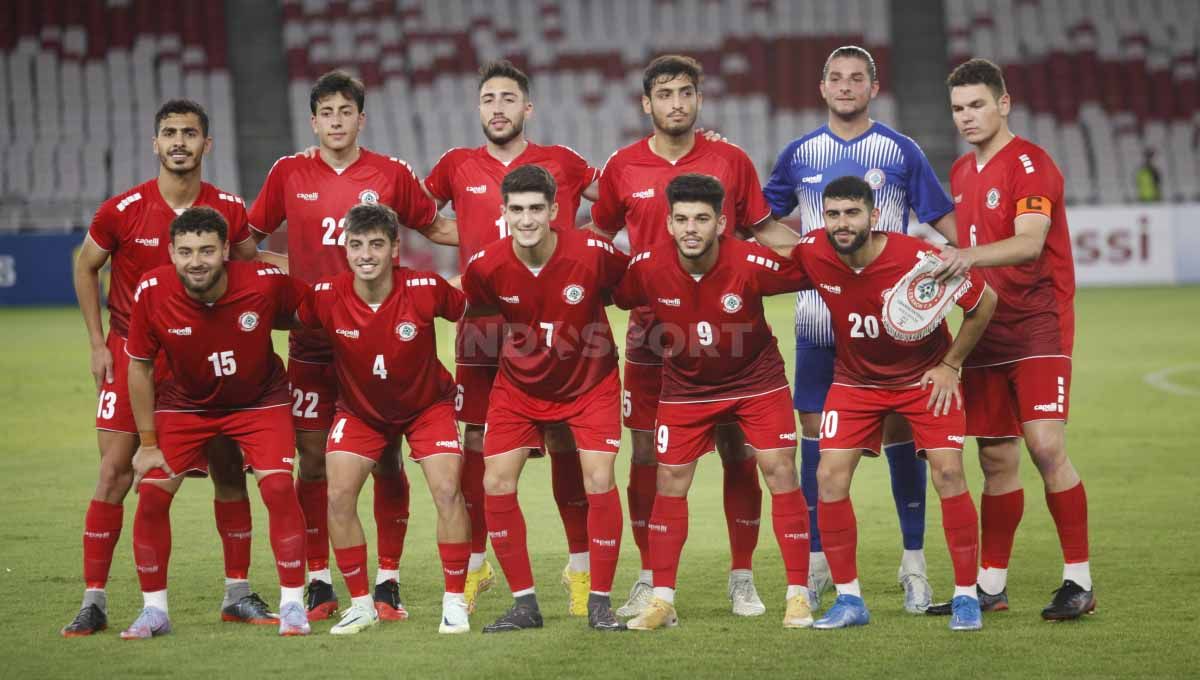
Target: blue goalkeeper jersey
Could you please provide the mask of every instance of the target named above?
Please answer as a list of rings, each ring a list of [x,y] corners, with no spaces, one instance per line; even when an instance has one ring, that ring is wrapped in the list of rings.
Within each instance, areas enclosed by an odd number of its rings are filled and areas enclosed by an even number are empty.
[[[786,217],[799,207],[802,234],[824,227],[821,193],[828,183],[840,177],[851,175],[863,178],[874,189],[876,206],[881,211],[876,229],[906,233],[910,211],[914,211],[921,222],[930,223],[953,211],[953,205],[921,149],[914,140],[879,122],[873,122],[870,128],[857,138],[847,141],[833,134],[826,124],[791,143],[781,153],[764,189],[764,193],[776,217]],[[834,340],[828,310],[816,292],[811,290],[798,293],[796,309],[795,331],[799,346],[832,347]]]

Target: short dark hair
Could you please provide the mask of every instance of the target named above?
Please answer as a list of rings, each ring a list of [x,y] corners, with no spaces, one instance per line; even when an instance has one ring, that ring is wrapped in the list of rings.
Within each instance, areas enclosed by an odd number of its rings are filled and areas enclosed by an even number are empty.
[[[847,175],[836,179],[827,184],[822,194],[822,200],[838,199],[863,201],[869,212],[874,209],[875,205],[874,191],[864,179],[853,175]]]
[[[359,112],[363,113],[365,102],[365,87],[363,82],[346,71],[338,69],[323,74],[314,84],[310,92],[310,111],[315,115],[320,101],[336,94],[341,94],[346,98],[355,101]]]
[[[863,60],[867,66],[867,73],[870,81],[875,82],[877,78],[877,73],[876,64],[871,54],[865,48],[855,45],[845,45],[835,49],[830,53],[825,62],[823,67],[822,76],[823,80],[828,77],[831,63],[835,58],[857,58]]]
[[[510,60],[495,60],[487,63],[480,67],[479,72],[478,90],[481,90],[486,81],[496,78],[508,78],[516,82],[523,95],[528,99],[530,92],[530,80],[528,75],[517,67]]]
[[[699,91],[703,77],[703,68],[698,61],[690,57],[682,55],[664,55],[657,57],[648,64],[643,73],[643,87],[644,95],[649,97],[655,84],[669,81],[681,76],[686,76],[691,80],[697,91]]]
[[[721,215],[725,192],[722,185],[718,179],[712,176],[698,173],[686,173],[676,177],[666,186],[666,193],[669,207],[673,208],[674,204],[681,202],[694,202],[707,204],[713,208],[715,214]]]
[[[162,120],[171,115],[182,115],[193,114],[197,116],[200,122],[201,132],[204,137],[208,137],[209,127],[209,118],[207,113],[201,105],[193,100],[179,98],[181,99],[170,99],[163,103],[156,113],[154,122],[155,126],[155,135],[157,137]]]
[[[388,206],[377,203],[360,203],[349,209],[344,219],[344,234],[348,237],[352,235],[361,235],[374,231],[380,231],[387,235],[390,242],[394,242],[398,239],[399,221],[397,214]]]
[[[502,198],[506,204],[510,195],[515,193],[534,192],[543,193],[548,203],[554,203],[557,187],[553,176],[542,166],[534,164],[527,164],[510,171],[504,178],[501,184]]]
[[[945,81],[948,88],[980,84],[987,86],[997,100],[1007,92],[1006,86],[1000,66],[990,60],[982,58],[972,58],[953,69]]]
[[[170,237],[173,243],[180,234],[194,233],[198,235],[206,233],[216,233],[222,243],[226,243],[228,236],[228,226],[226,220],[218,211],[206,206],[195,206],[187,209],[173,220],[170,226]]]

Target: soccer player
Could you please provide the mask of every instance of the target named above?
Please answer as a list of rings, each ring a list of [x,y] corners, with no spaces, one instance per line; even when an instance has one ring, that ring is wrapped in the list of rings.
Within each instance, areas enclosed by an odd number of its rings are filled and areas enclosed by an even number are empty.
[[[96,213],[74,267],[75,288],[91,345],[91,369],[99,395],[95,424],[100,454],[100,475],[86,515],[83,539],[85,593],[79,613],[60,633],[67,637],[85,636],[107,628],[106,586],[114,551],[123,526],[123,503],[133,479],[131,460],[138,447],[138,434],[129,402],[126,377],[129,361],[125,348],[133,297],[141,276],[151,268],[169,263],[169,225],[177,215],[190,206],[208,206],[219,211],[231,227],[232,257],[254,260],[255,244],[247,232],[245,207],[242,198],[202,181],[202,160],[212,147],[207,112],[195,101],[178,99],[166,101],[156,113],[152,146],[161,166],[157,177],[106,200]],[[212,442],[215,519],[224,549],[226,590],[221,612],[224,620],[257,623],[276,623],[266,604],[251,591],[247,579],[250,563],[251,515],[240,454],[225,441]],[[111,261],[108,336],[104,333],[100,304],[100,270]]]
[[[365,124],[365,88],[359,80],[341,71],[331,71],[317,80],[310,93],[311,122],[320,147],[313,158],[301,154],[280,158],[271,169],[248,215],[253,236],[260,241],[288,221],[287,270],[308,284],[346,271],[344,216],[350,207],[359,203],[379,203],[395,209],[402,224],[436,242],[454,245],[453,223],[438,216],[436,206],[421,189],[419,181],[407,163],[359,147],[356,136]],[[324,466],[325,446],[338,394],[329,341],[323,332],[302,329],[291,332],[289,343],[288,376],[300,463],[297,489],[304,512],[308,537],[307,563],[310,579],[305,603],[313,620],[331,617],[338,607],[328,566],[327,493]],[[409,514],[409,484],[394,452],[390,452],[374,472],[374,509],[378,535],[379,560],[375,598],[380,616],[387,620],[402,620],[408,616],[399,597],[398,570]]]
[[[720,424],[737,423],[771,493],[772,522],[787,573],[785,628],[807,627],[813,623],[806,587],[809,561],[808,516],[795,465],[795,425],[784,364],[762,308],[762,297],[797,290],[800,275],[765,247],[722,236],[729,222],[722,209],[726,194],[717,178],[689,172],[670,181],[665,190],[670,215],[665,226],[673,242],[656,244],[635,255],[614,299],[621,308],[647,307],[660,326],[664,344],[664,368],[654,433],[657,456],[657,492],[650,520],[650,556],[653,567],[653,601],[628,624],[629,628],[647,630],[678,625],[674,599],[679,559],[688,533],[688,494],[699,459],[712,449]]]
[[[1066,453],[1065,426],[1068,415],[1074,324],[1074,268],[1064,202],[1064,181],[1059,169],[1042,148],[1013,134],[1006,121],[1012,104],[1000,68],[989,60],[973,59],[958,66],[947,79],[955,126],[974,149],[957,160],[951,171],[951,192],[955,198],[960,248],[946,250],[943,277],[978,268],[1000,299],[993,323],[963,366],[968,434],[976,437],[985,480],[981,509],[981,567],[979,573],[979,595],[984,611],[1007,610],[1006,576],[1015,533],[1025,506],[1018,471],[1021,437],[1043,479],[1047,504],[1056,526],[1064,558],[1063,583],[1041,616],[1049,620],[1075,619],[1096,609],[1088,558],[1087,499],[1081,479]]]
[[[962,362],[982,335],[995,308],[996,294],[974,273],[956,301],[964,311],[963,325],[953,341],[945,320],[921,340],[897,341],[883,328],[883,295],[908,273],[929,244],[900,233],[875,230],[879,216],[873,186],[857,176],[845,176],[828,183],[823,191],[825,236],[812,232],[794,250],[793,257],[830,311],[837,349],[833,382],[826,399],[821,424],[818,519],[825,537],[825,550],[837,593],[835,604],[813,626],[821,630],[868,624],[869,616],[856,575],[857,527],[849,492],[854,472],[864,452],[878,456],[885,418],[892,413],[908,420],[918,449],[927,458],[941,503],[943,526],[954,570],[953,630],[979,630],[983,623],[974,585],[975,562],[978,549],[978,517],[963,475],[962,458],[965,418],[958,382]]]
[[[516,601],[506,613],[483,629],[486,634],[542,627],[526,541],[526,525],[517,497],[517,483],[530,450],[543,446],[543,432],[550,423],[563,423],[573,431],[588,502],[587,530],[591,580],[587,604],[589,625],[595,630],[610,631],[625,629],[612,610],[610,596],[619,552],[623,518],[614,479],[614,463],[620,444],[620,385],[617,370],[617,351],[604,309],[613,288],[624,273],[629,259],[606,240],[583,230],[550,227],[558,213],[555,181],[547,170],[538,165],[523,165],[506,174],[501,186],[504,216],[512,234],[487,246],[470,260],[461,282],[471,306],[499,311],[506,323],[499,370],[490,394],[484,443],[487,528],[493,548]]]
[[[557,186],[556,199],[559,209],[551,226],[559,230],[573,228],[582,195],[595,199],[597,170],[572,149],[560,145],[544,146],[528,141],[524,127],[533,114],[529,77],[506,60],[486,64],[479,70],[478,109],[486,144],[473,149],[455,148],[444,153],[422,185],[441,208],[448,202],[453,204],[458,229],[460,271],[464,271],[469,258],[510,233],[499,198],[501,182],[507,172],[523,165],[538,164],[551,174]],[[455,401],[458,419],[463,423],[464,472],[463,491],[471,517],[472,547],[466,590],[467,602],[473,611],[477,594],[489,588],[495,576],[491,565],[485,561],[487,532],[485,524],[483,438],[491,387],[497,372],[503,320],[499,315],[490,317],[468,317],[459,322],[456,338]],[[547,427],[545,441],[550,458],[553,495],[567,536],[569,558],[562,577],[568,592],[569,614],[586,617],[590,577],[587,532],[588,506],[577,451],[567,428]]]
[[[632,252],[642,252],[671,240],[663,226],[669,214],[664,189],[675,176],[693,171],[718,177],[729,195],[722,212],[733,227],[750,231],[764,245],[794,244],[796,235],[772,219],[753,164],[745,152],[732,144],[698,135],[695,126],[702,104],[700,64],[687,56],[669,55],[655,58],[644,71],[642,106],[654,126],[652,134],[615,152],[606,163],[599,181],[599,198],[592,208],[592,229],[610,237],[627,228]],[[661,334],[647,306],[631,311],[626,343],[623,404],[624,425],[630,430],[633,451],[628,496],[631,528],[641,556],[641,573],[631,590],[628,602],[617,611],[622,617],[639,614],[652,600],[648,520],[654,503],[656,468],[653,428],[662,378]],[[731,563],[728,588],[734,614],[747,616],[762,615],[766,610],[754,587],[751,558],[757,544],[762,501],[754,457],[745,452],[743,435],[734,427],[721,427],[716,444],[723,460],[725,513],[731,548]]]
[[[364,535],[357,513],[358,494],[384,452],[399,449],[402,437],[408,441],[412,459],[418,463],[426,476],[438,515],[437,540],[446,585],[439,633],[469,632],[468,609],[463,595],[469,555],[469,522],[459,485],[462,458],[453,408],[454,384],[438,359],[434,317],[457,320],[466,308],[463,294],[434,273],[392,266],[399,253],[397,216],[390,208],[377,204],[359,204],[345,215],[346,255],[351,270],[316,283],[313,297],[300,309],[299,320],[309,328],[324,328],[331,340],[339,399],[326,448],[326,466],[329,489],[329,530],[336,558],[353,602],[330,632],[336,635],[355,634],[379,622],[368,588],[366,572],[367,554]]]
[[[836,48],[826,59],[819,88],[828,109],[828,123],[790,143],[782,152],[763,191],[777,220],[800,208],[801,234],[824,229],[822,193],[828,184],[846,175],[864,178],[874,191],[880,214],[874,230],[906,233],[910,211],[954,241],[954,208],[923,152],[913,140],[870,118],[870,103],[880,90],[875,63],[868,51],[856,45]],[[816,289],[798,292],[795,321],[796,345],[794,405],[801,422],[801,480],[809,506],[812,550],[810,586],[817,598],[832,585],[817,522],[817,475],[820,414],[833,378],[835,347],[829,312]],[[898,576],[905,592],[904,607],[911,613],[921,613],[930,605],[932,596],[923,553],[927,478],[925,461],[918,458],[908,422],[897,415],[888,416],[884,429],[883,449],[888,459],[892,490],[904,546]]]
[[[166,578],[171,549],[170,505],[185,476],[207,475],[205,444],[224,434],[241,448],[245,468],[253,472],[270,519],[270,539],[280,580],[279,635],[308,635],[309,625],[303,603],[305,536],[303,519],[291,476],[294,443],[285,370],[272,346],[271,329],[290,327],[307,288],[269,263],[224,262],[229,253],[228,228],[221,214],[208,207],[193,207],[176,218],[170,226],[171,264],[149,270],[136,287],[127,343],[129,396],[141,443],[133,461],[138,499],[134,528],[134,553],[145,607],[121,638],[142,640],[170,632]],[[155,357],[161,354],[171,378],[155,385]]]

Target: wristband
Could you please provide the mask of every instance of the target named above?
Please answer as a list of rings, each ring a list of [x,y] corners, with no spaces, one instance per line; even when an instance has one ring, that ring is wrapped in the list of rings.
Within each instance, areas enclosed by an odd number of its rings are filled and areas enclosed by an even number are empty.
[[[141,446],[147,448],[157,448],[158,445],[156,431],[154,430],[140,430],[138,432],[141,442]]]
[[[950,364],[944,360],[941,360],[940,363],[945,365],[953,370],[957,373],[961,371],[961,367],[956,367]]]

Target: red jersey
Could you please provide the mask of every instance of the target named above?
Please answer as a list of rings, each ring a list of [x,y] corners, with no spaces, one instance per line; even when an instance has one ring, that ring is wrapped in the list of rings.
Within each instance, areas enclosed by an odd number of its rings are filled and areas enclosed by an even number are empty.
[[[349,270],[344,249],[344,217],[350,208],[360,203],[381,203],[395,210],[402,225],[415,230],[425,229],[435,220],[437,206],[424,192],[410,166],[402,160],[387,157],[361,148],[359,158],[339,174],[318,155],[308,159],[301,155],[281,157],[270,170],[260,193],[250,209],[249,224],[258,231],[269,235],[287,220],[289,273],[308,284]],[[303,361],[323,363],[330,361],[331,351],[328,338],[320,331],[294,331],[289,338],[289,356]]]
[[[471,259],[461,281],[470,304],[499,308],[506,323],[500,355],[500,369],[511,382],[533,397],[565,403],[587,392],[617,368],[617,351],[604,308],[610,295],[626,270],[629,259],[608,241],[588,232],[571,227],[557,231],[556,249],[537,275],[515,256],[511,236],[493,243]]]
[[[824,233],[817,233],[802,237],[791,256],[805,274],[805,288],[815,288],[830,311],[835,341],[834,382],[846,386],[895,388],[910,387],[918,383],[924,372],[938,364],[949,349],[952,339],[945,320],[934,332],[917,342],[901,342],[891,337],[882,327],[883,295],[913,268],[922,252],[932,250],[926,242],[900,233],[887,232],[887,242],[880,254],[868,266],[857,272],[842,261]],[[968,274],[970,285],[956,303],[965,310],[971,310],[978,304],[986,284],[976,268]]]
[[[451,398],[454,392],[454,381],[438,359],[434,320],[436,316],[455,322],[465,310],[465,296],[436,274],[399,267],[393,270],[394,289],[377,310],[373,310],[354,290],[354,276],[350,271],[318,282],[311,297],[302,305],[299,316],[302,323],[311,328],[324,328],[331,339],[338,384],[338,408],[348,411],[377,429],[385,431],[408,422],[434,403]]]
[[[971,366],[998,364],[1035,356],[1071,355],[1073,345],[1075,274],[1064,201],[1064,180],[1057,166],[1041,147],[1016,136],[979,170],[973,151],[959,158],[951,169],[950,180],[954,201],[959,243],[973,246],[993,243],[1013,237],[1015,217],[1028,213],[1044,214],[1051,219],[1042,254],[1035,260],[1026,264],[982,268],[983,277],[998,294],[998,306],[987,330],[965,364]]]
[[[661,346],[664,366],[661,400],[674,402],[723,400],[753,396],[789,385],[775,336],[764,316],[762,297],[799,290],[807,280],[794,263],[761,246],[730,237],[720,237],[717,261],[711,270],[697,279],[682,268],[674,242],[667,242],[635,256],[613,300],[622,308],[647,307],[659,324],[649,340]]]
[[[227,263],[228,290],[211,305],[194,300],[187,293],[172,265],[155,268],[146,274],[137,286],[126,351],[133,359],[150,360],[162,349],[173,378],[159,385],[155,407],[159,411],[220,411],[262,408],[291,403],[283,362],[273,350],[271,334],[273,328],[287,329],[308,290],[305,285],[276,268],[262,263],[233,261]]]
[[[155,178],[106,200],[98,209],[89,228],[89,235],[98,247],[110,253],[111,272],[108,299],[110,331],[122,336],[127,336],[134,292],[143,275],[149,270],[169,263],[170,225],[177,215],[162,197]],[[240,243],[249,237],[244,199],[202,181],[200,192],[192,206],[209,206],[223,215],[229,227],[228,240],[231,244]]]

